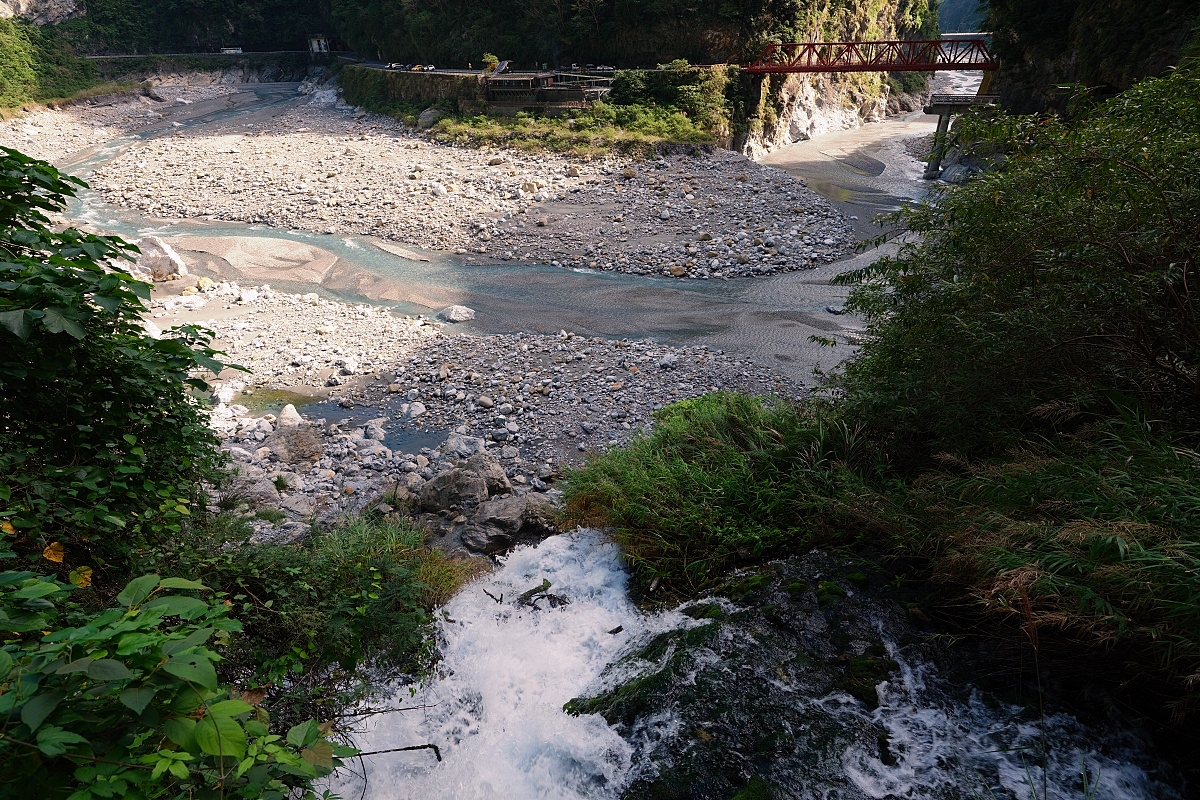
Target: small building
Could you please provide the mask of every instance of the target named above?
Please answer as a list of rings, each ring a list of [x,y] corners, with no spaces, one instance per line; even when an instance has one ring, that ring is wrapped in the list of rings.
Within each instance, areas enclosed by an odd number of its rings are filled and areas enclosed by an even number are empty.
[[[309,52],[313,55],[326,54],[330,52],[328,36],[322,34],[316,34],[309,37]]]
[[[221,49],[221,54],[230,55],[239,55],[243,54],[243,48],[239,47],[225,47]]]

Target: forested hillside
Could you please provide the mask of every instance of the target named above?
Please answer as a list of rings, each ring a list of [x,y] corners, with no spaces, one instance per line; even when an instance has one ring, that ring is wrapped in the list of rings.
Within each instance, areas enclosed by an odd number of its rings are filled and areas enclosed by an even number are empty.
[[[1053,88],[1061,83],[1080,83],[1109,92],[1123,91],[1142,78],[1160,74],[1183,59],[1196,54],[1200,40],[1200,4],[1192,0],[991,0],[987,26],[994,34],[993,44],[1002,61],[1001,89],[1006,107],[1024,111],[1038,110],[1061,103],[1064,97]]]
[[[249,0],[235,3],[224,0],[84,0],[85,16],[58,25],[55,32],[82,54],[215,51],[222,47],[238,46],[250,50],[305,50],[307,36],[312,33],[330,33],[333,25],[327,13],[328,5],[317,0]]]
[[[980,31],[987,5],[987,0],[942,0],[939,9],[939,19],[941,32],[973,32]]]
[[[768,41],[807,39],[812,35],[857,38],[898,35],[910,38],[936,27],[937,0],[890,0],[884,3],[855,0],[833,4],[808,0],[746,0],[736,3],[699,3],[692,0],[577,0],[571,3],[550,0],[449,0],[434,5],[407,0],[333,0],[333,14],[340,36],[353,48],[371,58],[430,61],[451,65],[478,62],[485,51],[522,64],[587,62],[611,64],[618,67],[651,66],[681,58],[696,63],[734,63],[751,58]]]

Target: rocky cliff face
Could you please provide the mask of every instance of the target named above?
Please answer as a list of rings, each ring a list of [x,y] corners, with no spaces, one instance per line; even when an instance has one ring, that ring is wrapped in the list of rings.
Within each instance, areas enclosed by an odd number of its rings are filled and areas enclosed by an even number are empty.
[[[763,79],[759,90],[761,111],[747,132],[734,140],[734,147],[745,155],[756,159],[787,145],[830,131],[852,128],[868,122],[881,120],[886,112],[888,97],[887,85],[875,87],[829,75],[806,75],[794,74]]]
[[[38,25],[56,24],[83,15],[85,10],[81,0],[0,0],[0,18],[8,18],[17,17],[26,19]]]

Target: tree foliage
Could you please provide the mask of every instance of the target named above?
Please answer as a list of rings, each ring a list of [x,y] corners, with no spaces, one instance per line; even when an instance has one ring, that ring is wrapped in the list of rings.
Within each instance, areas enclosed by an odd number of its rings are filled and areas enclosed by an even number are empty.
[[[1115,413],[1114,406],[1132,406],[1181,430],[1200,430],[1200,264],[1200,75],[1183,70],[1166,78],[1145,81],[1072,124],[1056,118],[977,118],[961,126],[961,138],[1003,165],[958,188],[937,190],[929,201],[899,214],[893,221],[919,235],[898,254],[842,279],[859,282],[850,305],[866,316],[870,332],[859,357],[849,363],[837,383],[849,413],[892,441],[891,450],[917,460],[945,450],[974,457],[998,451],[1018,437],[1041,434]]]
[[[1057,84],[1078,83],[1112,92],[1126,89],[1144,77],[1160,75],[1188,54],[1200,55],[1200,10],[1194,0],[990,0],[985,27],[993,33],[993,47],[1002,64],[1000,86],[1006,106],[1018,111],[1037,111],[1060,103],[1062,97],[1054,92]]]
[[[92,85],[97,80],[97,70],[91,63],[74,55],[51,29],[45,29],[17,20],[0,18],[0,108],[10,108],[69,96]]]
[[[227,0],[84,0],[85,15],[57,26],[58,33],[80,53],[97,54],[109,53],[130,54],[138,53],[213,52],[223,47],[240,46],[247,50],[307,50],[307,35],[333,32],[326,4],[313,0],[286,3],[282,0],[252,0],[246,3]]]
[[[0,403],[0,520],[21,534],[17,549],[37,553],[53,543],[66,544],[66,565],[93,564],[117,557],[140,544],[174,533],[199,504],[201,480],[218,478],[215,441],[188,389],[206,386],[192,371],[222,369],[204,331],[186,326],[155,338],[141,323],[150,288],[114,266],[136,250],[118,238],[51,228],[48,214],[61,210],[82,183],[11,149],[0,150]]]
[[[766,42],[807,40],[813,34],[856,37],[878,33],[912,34],[931,19],[936,23],[936,2],[921,0],[823,3],[812,0],[750,0],[700,4],[679,0],[503,0],[456,0],[435,4],[404,0],[334,0],[333,13],[340,35],[355,49],[368,57],[465,65],[486,50],[525,65],[603,62],[622,67],[649,67],[681,58],[696,63],[739,63],[753,58]]]

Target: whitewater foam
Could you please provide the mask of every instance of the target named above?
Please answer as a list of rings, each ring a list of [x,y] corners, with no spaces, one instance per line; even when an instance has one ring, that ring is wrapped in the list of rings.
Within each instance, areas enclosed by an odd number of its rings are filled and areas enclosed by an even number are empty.
[[[636,773],[635,748],[597,715],[570,716],[561,709],[564,703],[596,685],[601,673],[631,642],[658,631],[697,623],[679,613],[646,616],[628,600],[627,574],[620,565],[617,549],[595,532],[586,530],[551,538],[536,546],[515,549],[495,572],[469,585],[445,607],[438,624],[442,658],[437,676],[418,687],[403,705],[424,708],[369,717],[353,740],[363,752],[431,743],[441,748],[442,764],[427,750],[365,758],[365,776],[343,775],[337,790],[345,797],[358,797],[366,780],[366,797],[375,800],[439,799],[450,800],[533,800],[537,798],[616,798]],[[554,609],[543,599],[536,609],[513,602],[523,592],[539,585],[545,578],[552,582],[550,591],[571,601]]]

